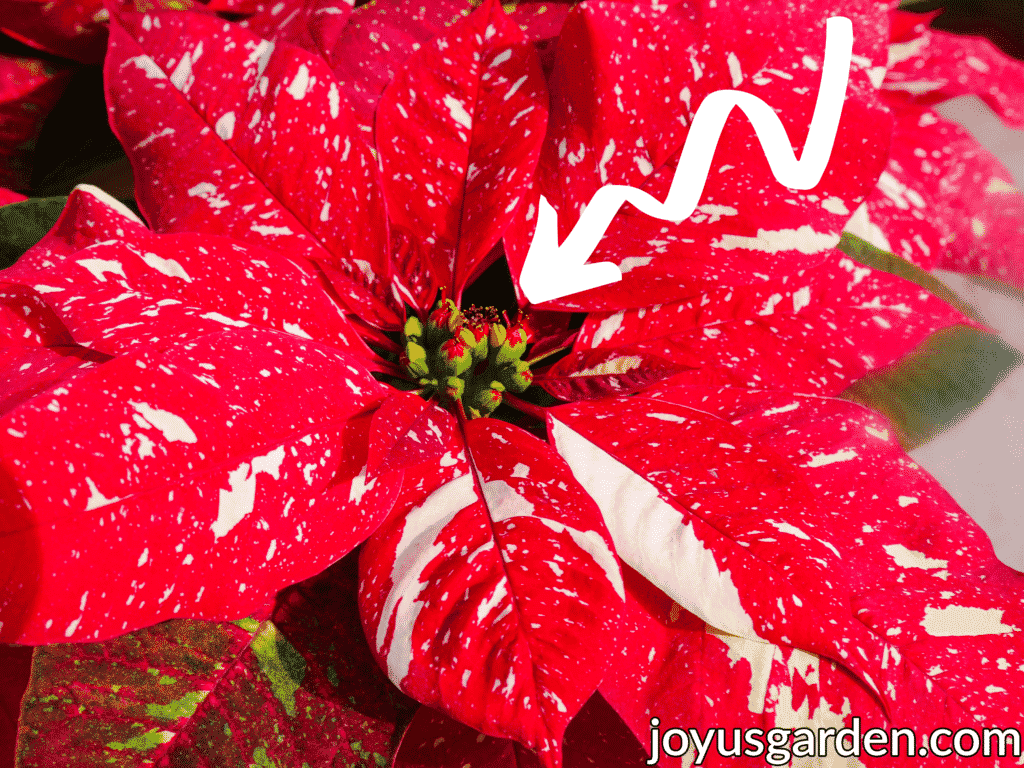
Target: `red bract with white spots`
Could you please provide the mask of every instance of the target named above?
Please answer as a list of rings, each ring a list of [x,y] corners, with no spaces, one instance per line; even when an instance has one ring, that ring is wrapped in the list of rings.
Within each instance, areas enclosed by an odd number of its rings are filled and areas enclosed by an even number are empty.
[[[1015,692],[1021,684],[1020,603],[1024,576],[997,561],[986,536],[934,481],[903,455],[883,422],[863,408],[843,401],[762,391],[681,386],[630,399],[612,414],[593,403],[565,406],[548,413],[554,443],[601,508],[620,557],[678,604],[666,615],[658,590],[631,577],[626,624],[633,624],[626,647],[644,660],[617,668],[604,694],[642,738],[652,713],[669,722],[785,727],[850,726],[852,713],[863,717],[865,729],[881,722],[879,702],[891,723],[902,723],[921,734],[937,727],[1006,727],[1015,720]],[[663,682],[691,674],[690,666],[726,672],[742,659],[732,684],[720,690],[702,681],[682,697]],[[774,658],[798,672],[802,681],[777,681]],[[803,706],[800,686],[811,687],[810,707]],[[677,626],[679,606],[695,616]],[[680,425],[674,435],[658,427],[661,421]],[[627,509],[615,502],[626,495],[632,500]]]
[[[547,765],[556,762],[564,727],[593,692],[612,659],[624,591],[618,565],[597,508],[550,446],[508,424],[494,420],[474,420],[464,425],[462,453],[449,458],[451,477],[438,486],[433,480],[416,496],[404,495],[389,519],[367,542],[361,554],[361,606],[372,646],[391,679],[420,701],[442,709],[486,734],[510,737],[538,751]]]
[[[375,164],[338,87],[323,61],[286,42],[275,44],[209,15],[164,12],[147,14],[125,13],[113,22],[106,77],[120,86],[112,92],[112,123],[142,180],[137,190],[139,205],[157,231],[219,233],[312,260],[322,269],[343,301],[376,326],[397,327],[399,306],[389,283],[388,238]],[[165,159],[187,153],[189,161],[168,164]],[[146,120],[138,115],[144,104]]]
[[[5,556],[17,563],[18,593],[3,608],[3,638],[36,643],[65,638],[100,639],[175,616],[219,617],[249,610],[274,591],[323,568],[372,532],[398,492],[399,477],[365,478],[366,444],[371,412],[387,393],[347,349],[358,350],[355,334],[302,270],[276,253],[192,235],[157,237],[96,194],[78,190],[51,234],[1,277],[7,315],[3,366],[20,393],[6,399],[1,436],[5,478],[26,478],[27,484],[4,482],[2,493],[9,534],[3,538]],[[347,526],[314,531],[316,519],[327,525],[334,514],[346,514]],[[69,570],[94,586],[78,591],[68,588]],[[250,270],[261,270],[272,278],[263,282]]]
[[[613,3],[551,9],[441,3],[424,8],[397,0],[360,7],[291,1],[256,8],[244,27],[203,12],[115,13],[105,69],[111,121],[135,167],[138,201],[153,230],[98,190],[79,188],[51,233],[0,276],[0,370],[12,389],[0,401],[0,482],[9,588],[0,604],[0,640],[39,643],[104,639],[174,617],[232,620],[253,612],[281,588],[320,572],[360,543],[358,604],[366,648],[395,686],[425,704],[395,755],[359,755],[365,764],[639,765],[651,715],[686,726],[875,724],[959,725],[970,710],[988,725],[1009,726],[1020,713],[1006,693],[1019,689],[1020,576],[1002,568],[967,516],[901,452],[884,420],[830,396],[966,317],[920,288],[860,265],[832,249],[844,221],[878,180],[891,125],[875,94],[888,32],[883,9],[716,2],[642,6]],[[820,186],[797,194],[775,183],[746,121],[730,120],[701,209],[685,223],[655,222],[624,209],[595,257],[620,265],[624,281],[551,306],[593,310],[585,319],[460,302],[486,291],[494,262],[506,257],[517,274],[541,192],[571,218],[604,182],[639,185],[662,199],[695,109],[710,91],[745,87],[778,109],[797,147],[808,132],[830,14],[853,19],[855,63],[835,151]],[[288,715],[304,678],[284,651],[259,665]],[[331,683],[334,648],[302,643],[314,691]],[[40,765],[59,760],[45,737],[25,748]],[[254,766],[272,759],[260,736],[247,740]],[[569,403],[549,408],[533,382]],[[746,33],[751,18],[778,37]],[[423,740],[433,723],[451,742]],[[334,759],[321,749],[310,766]]]
[[[421,311],[428,310],[440,286],[449,287],[458,301],[469,279],[489,265],[484,259],[507,227],[530,186],[544,134],[547,115],[544,78],[534,48],[501,10],[474,14],[463,24],[412,55],[383,95],[376,113],[377,142],[381,160],[383,186],[396,247],[408,271],[426,272],[432,279],[431,283],[413,274],[406,278],[416,291],[408,300]],[[504,132],[479,130],[479,126],[500,126],[521,138],[511,143]]]
[[[825,15],[808,15],[788,4],[715,6],[709,3],[681,3],[666,12],[659,5],[623,13],[620,4],[607,2],[579,5],[569,15],[559,37],[550,81],[551,115],[539,173],[539,190],[557,210],[561,239],[566,236],[597,188],[607,184],[627,184],[665,200],[691,120],[705,96],[713,91],[740,88],[761,98],[778,111],[791,140],[799,147],[804,142],[820,81],[825,39]],[[626,206],[614,220],[589,262],[614,261],[623,273],[623,281],[545,304],[562,308],[604,310],[647,305],[703,292],[718,284],[747,284],[818,263],[837,243],[844,222],[873,185],[882,166],[891,123],[874,90],[885,65],[874,5],[848,2],[841,13],[854,22],[854,57],[843,115],[829,164],[821,183],[806,193],[790,190],[775,181],[750,123],[736,111],[721,136],[712,172],[697,210],[685,223],[662,222]],[[505,242],[514,271],[520,270],[532,234],[534,205]],[[772,35],[758,34],[755,28],[772,30]]]
[[[895,276],[867,269],[836,250],[822,266],[757,285],[718,289],[696,299],[610,313],[590,313],[577,335],[573,353],[556,363],[547,374],[579,382],[594,375],[609,372],[594,365],[609,366],[614,359],[625,365],[654,371],[653,360],[688,369],[677,381],[718,382],[751,387],[837,395],[868,372],[899,360],[938,328],[961,324],[982,327],[928,292]]]
[[[1024,198],[1001,163],[959,126],[926,108],[930,105],[960,95],[978,95],[1010,128],[1024,128],[1024,63],[1011,59],[985,39],[960,37],[927,28],[927,16],[896,11],[883,97],[897,115],[888,163],[876,188],[846,226],[846,230],[927,269],[935,267],[988,276],[1024,289],[1024,269],[1019,258],[1024,241]]]

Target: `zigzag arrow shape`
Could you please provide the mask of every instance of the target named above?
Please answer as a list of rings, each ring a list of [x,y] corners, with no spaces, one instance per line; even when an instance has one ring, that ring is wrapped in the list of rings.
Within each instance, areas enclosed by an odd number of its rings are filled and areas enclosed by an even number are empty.
[[[641,190],[625,185],[606,185],[597,190],[565,241],[558,246],[557,213],[542,195],[539,202],[538,221],[520,277],[520,286],[530,303],[537,304],[622,280],[618,266],[609,262],[586,264],[622,204],[628,201],[645,214],[662,220],[679,221],[691,217],[702,195],[721,133],[733,108],[739,107],[750,120],[773,174],[780,183],[792,189],[811,189],[822,179],[834,145],[848,83],[853,41],[851,21],[845,17],[832,17],[827,20],[825,54],[819,91],[801,160],[797,160],[784,127],[770,105],[750,94],[735,90],[719,90],[707,95],[695,114],[667,196],[663,203]]]

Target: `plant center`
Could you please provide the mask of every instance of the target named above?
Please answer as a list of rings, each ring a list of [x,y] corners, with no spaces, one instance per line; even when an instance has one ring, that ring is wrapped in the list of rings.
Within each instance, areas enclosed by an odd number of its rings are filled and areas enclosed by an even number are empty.
[[[437,396],[444,405],[453,408],[460,402],[468,418],[489,416],[501,404],[504,392],[521,393],[534,381],[529,366],[522,358],[528,342],[526,330],[518,323],[510,323],[506,315],[501,315],[492,307],[471,307],[461,311],[451,299],[441,298],[423,323],[417,316],[409,317],[404,327],[401,363],[422,388],[423,396],[429,398]]]

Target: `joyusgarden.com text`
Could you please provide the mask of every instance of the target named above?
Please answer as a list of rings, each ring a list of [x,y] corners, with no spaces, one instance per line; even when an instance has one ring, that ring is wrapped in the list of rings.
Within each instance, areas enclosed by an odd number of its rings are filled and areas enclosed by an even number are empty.
[[[652,717],[650,721],[650,758],[647,765],[657,765],[663,756],[678,757],[689,754],[694,757],[692,765],[702,765],[713,747],[721,757],[763,757],[767,765],[787,765],[793,757],[822,757],[833,754],[843,757],[927,756],[934,755],[941,757],[1006,756],[1018,757],[1022,755],[1020,730],[1013,728],[958,729],[938,728],[926,734],[918,734],[910,728],[870,728],[862,733],[859,717],[853,716],[850,728],[773,728],[767,731],[759,728],[708,728],[703,735],[696,728],[669,727],[663,728],[659,717]]]

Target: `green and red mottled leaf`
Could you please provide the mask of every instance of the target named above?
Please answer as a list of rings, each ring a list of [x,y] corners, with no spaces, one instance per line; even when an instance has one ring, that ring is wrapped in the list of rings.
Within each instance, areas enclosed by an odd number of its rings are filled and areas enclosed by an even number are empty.
[[[873,4],[857,2],[838,5],[757,4],[701,2],[692,6],[633,8],[611,1],[575,6],[561,30],[554,69],[550,78],[551,114],[539,172],[539,190],[558,212],[559,236],[564,239],[597,189],[606,184],[623,184],[642,189],[660,201],[666,198],[691,121],[705,97],[714,91],[739,88],[762,99],[776,109],[796,148],[804,141],[818,92],[825,41],[825,19],[836,14],[852,19],[854,32],[854,62],[835,146],[825,175],[813,191],[788,190],[775,181],[749,121],[737,111],[725,126],[699,208],[684,222],[660,221],[624,205],[589,261],[616,262],[623,274],[623,281],[546,303],[552,307],[605,311],[648,305],[693,296],[718,286],[754,283],[816,265],[838,241],[843,223],[873,186],[884,163],[891,125],[875,91],[883,70],[888,31]],[[504,238],[513,274],[520,272],[536,222],[534,199]],[[769,36],[747,34],[751,18],[774,32]]]
[[[337,83],[322,60],[285,41],[272,43],[210,15],[153,11],[147,14],[125,13],[112,21],[110,51],[105,66],[112,127],[127,151],[139,182],[135,191],[141,209],[156,231],[220,234],[312,260],[326,273],[341,301],[378,327],[399,328],[401,313],[389,281],[388,239],[383,200],[378,190],[377,169]]]
[[[124,766],[153,765],[194,718],[197,706],[209,696],[235,665],[260,628],[260,622],[252,618],[230,623],[183,620],[170,621],[102,643],[58,643],[35,648],[31,680],[22,705],[18,755],[19,768],[56,765],[62,756],[75,755],[78,766],[107,765]]]
[[[247,618],[231,623],[174,620],[102,643],[56,644],[36,649],[32,681],[23,711],[20,764],[24,768],[55,765],[72,753],[80,766],[190,765],[194,766],[255,765],[324,768],[341,764],[363,768],[376,768],[389,762],[396,734],[415,706],[391,685],[373,661],[361,630],[356,605],[356,559],[353,555],[314,577],[281,592],[268,619]]]
[[[1024,621],[1020,598],[1024,577],[998,562],[985,535],[936,482],[910,461],[891,437],[886,422],[860,407],[840,400],[775,392],[677,385],[657,393],[603,404],[581,403],[550,411],[549,423],[556,447],[602,510],[620,557],[675,601],[719,631],[751,642],[790,646],[834,660],[853,673],[882,704],[891,723],[924,732],[940,724],[1004,727],[1020,718],[1015,696],[1024,667],[1018,634]],[[835,714],[845,709],[840,697],[827,706]]]
[[[0,186],[26,190],[30,183],[34,150],[45,118],[56,103],[70,79],[71,70],[64,66],[29,58],[0,55]]]
[[[490,418],[465,422],[465,444],[456,439],[440,467],[422,470],[422,481],[403,494],[389,518],[362,549],[360,605],[368,637],[379,663],[407,694],[484,733],[510,738],[537,751],[544,766],[560,766],[562,735],[567,724],[593,692],[612,659],[622,585],[618,566],[597,509],[550,447],[516,427]]]
[[[469,280],[488,266],[485,258],[499,239],[530,186],[544,136],[547,103],[546,86],[535,50],[495,1],[488,0],[479,9],[409,57],[382,96],[376,112],[376,142],[381,161],[383,186],[394,238],[414,253],[413,264],[429,265],[430,283],[421,279],[413,298],[421,311],[430,308],[439,287],[445,287],[457,301]]]
[[[404,734],[394,762],[394,768],[435,768],[439,766],[458,766],[467,768],[540,768],[541,763],[533,752],[508,739],[486,736],[428,707],[420,707]],[[640,768],[646,763],[643,749],[616,713],[600,695],[594,694],[566,728],[563,746],[564,765],[568,768]]]

